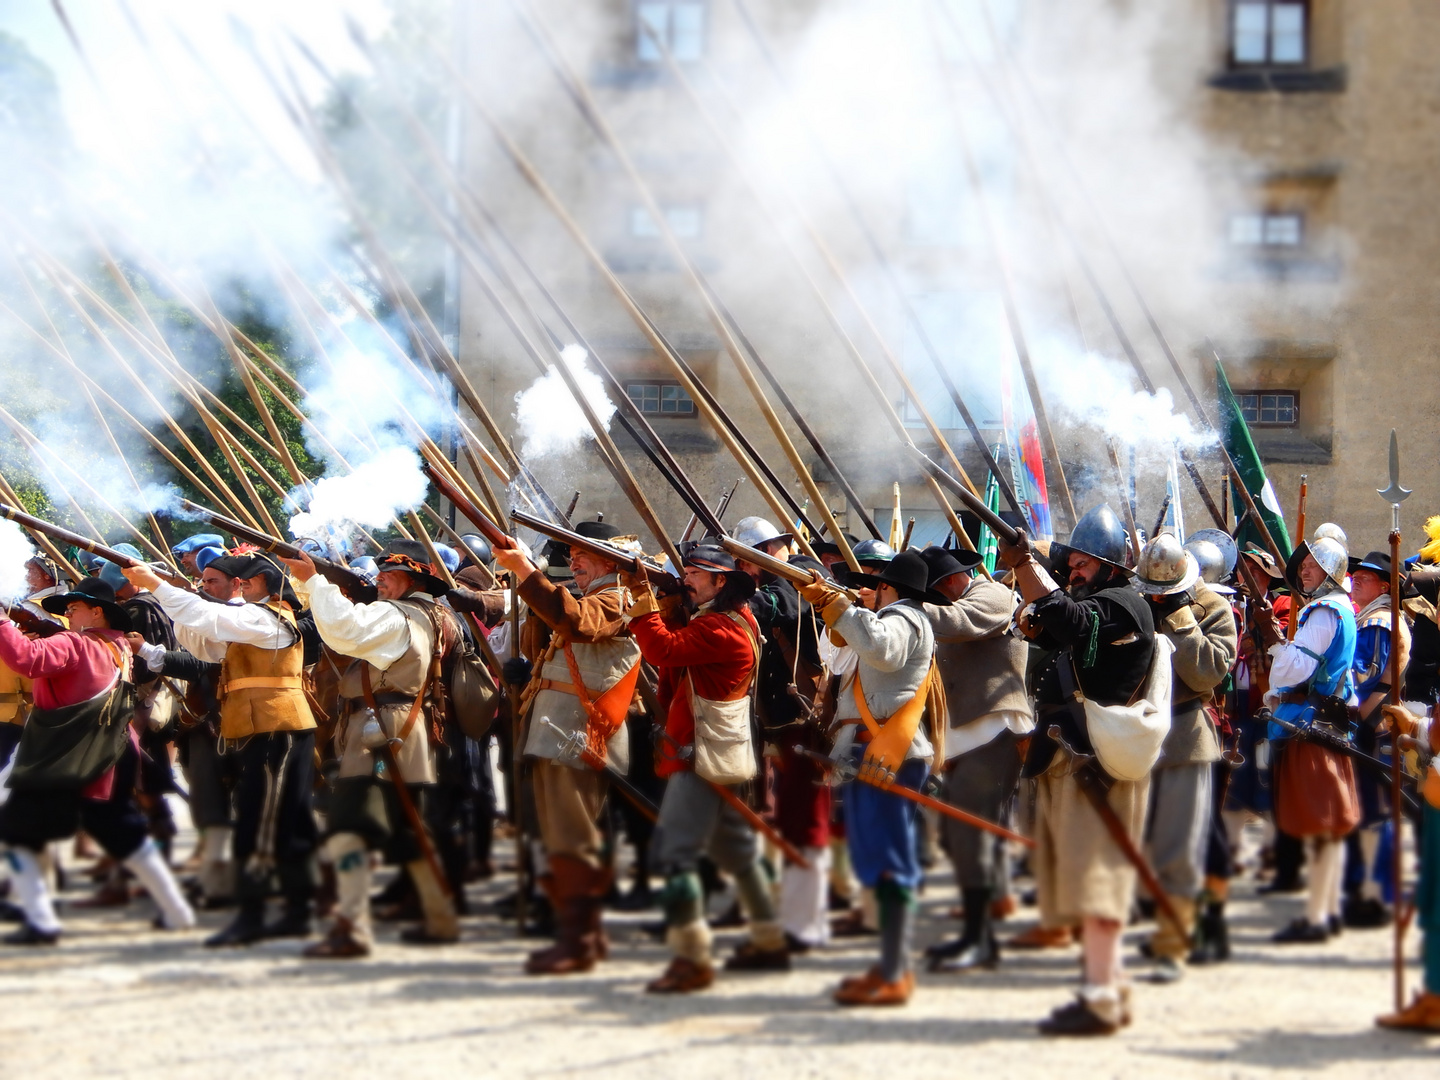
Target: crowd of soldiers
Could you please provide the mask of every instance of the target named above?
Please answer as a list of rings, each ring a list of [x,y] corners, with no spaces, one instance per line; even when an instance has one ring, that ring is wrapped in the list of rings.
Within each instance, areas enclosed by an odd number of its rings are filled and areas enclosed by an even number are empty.
[[[193,587],[97,559],[77,583],[41,554],[27,563],[30,596],[0,623],[0,761],[10,764],[0,834],[9,870],[10,945],[54,945],[63,935],[54,897],[55,844],[78,834],[105,854],[98,903],[127,901],[132,877],[154,901],[157,929],[192,929],[197,907],[234,909],[206,947],[234,947],[326,929],[303,956],[360,959],[372,952],[374,919],[408,920],[400,940],[420,946],[458,941],[468,882],[495,872],[490,849],[502,795],[523,884],[498,911],[548,928],[554,940],[525,962],[537,978],[591,970],[608,956],[605,908],[661,908],[670,962],[646,988],[657,995],[700,992],[724,972],[782,971],[838,934],[875,936],[877,961],[833,991],[840,1006],[903,1005],[915,992],[914,968],[979,977],[1002,963],[997,924],[1016,908],[1016,877],[1033,875],[1040,923],[1005,948],[1082,947],[1080,993],[1039,1023],[1046,1035],[1112,1034],[1131,1022],[1132,983],[1122,963],[1122,931],[1139,917],[1156,919],[1142,950],[1156,984],[1230,957],[1225,908],[1241,837],[1263,827],[1270,891],[1306,891],[1304,916],[1274,933],[1275,943],[1322,942],[1346,928],[1386,926],[1407,903],[1391,878],[1389,747],[1407,748],[1406,814],[1420,826],[1420,924],[1440,918],[1440,774],[1433,766],[1428,710],[1440,687],[1436,581],[1418,557],[1406,566],[1406,616],[1392,634],[1389,556],[1350,557],[1342,530],[1325,524],[1285,564],[1219,530],[1142,540],[1102,504],[1083,516],[1066,542],[1002,541],[993,572],[968,545],[901,549],[850,539],[859,573],[827,542],[799,555],[792,535],[757,517],[738,522],[733,539],[804,573],[779,577],[709,538],[687,544],[669,585],[624,570],[639,545],[600,518],[575,527],[591,545],[397,542],[350,567],[372,581],[373,600],[346,594],[304,550],[293,560],[201,533],[174,548]],[[916,901],[938,848],[948,856],[959,891],[959,934],[916,955]],[[1440,927],[1426,939],[1426,992],[1381,1024],[1440,1031]],[[198,839],[185,881],[171,867],[176,761]],[[484,653],[494,693],[465,694],[457,684]],[[744,942],[719,963],[714,925],[746,926]],[[622,893],[615,872],[623,836],[634,849],[632,882]],[[1409,706],[1389,706],[1392,641]],[[382,861],[399,869],[377,896],[371,876]],[[730,886],[737,906],[715,917],[712,896]]]

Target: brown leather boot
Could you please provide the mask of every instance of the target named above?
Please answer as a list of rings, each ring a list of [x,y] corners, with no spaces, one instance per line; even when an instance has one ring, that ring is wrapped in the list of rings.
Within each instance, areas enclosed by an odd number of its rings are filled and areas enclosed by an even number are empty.
[[[876,967],[863,979],[841,985],[832,996],[836,1003],[843,1006],[896,1006],[908,1003],[914,988],[914,973],[908,971],[899,979],[893,982],[885,982]]]
[[[1071,928],[1065,926],[1049,928],[1038,925],[1008,940],[1009,948],[1032,949],[1065,948],[1074,943],[1075,936]]]
[[[599,957],[597,928],[600,921],[601,895],[595,895],[597,887],[606,875],[580,859],[569,856],[551,856],[551,880],[549,890],[557,921],[558,938],[554,945],[530,954],[525,967],[526,973],[534,975],[556,975],[591,971]]]
[[[1408,1030],[1432,1032],[1440,1030],[1440,994],[1424,992],[1419,992],[1408,1006],[1398,1012],[1377,1017],[1376,1023],[1380,1026],[1394,1030]]]
[[[330,931],[325,939],[305,949],[302,954],[305,958],[334,959],[362,958],[369,955],[371,951],[370,945],[355,934],[353,925],[344,917],[336,916]]]
[[[714,980],[714,970],[713,966],[699,964],[684,957],[677,956],[671,960],[670,964],[660,977],[646,985],[647,992],[660,994],[689,993],[705,989],[712,985]]]

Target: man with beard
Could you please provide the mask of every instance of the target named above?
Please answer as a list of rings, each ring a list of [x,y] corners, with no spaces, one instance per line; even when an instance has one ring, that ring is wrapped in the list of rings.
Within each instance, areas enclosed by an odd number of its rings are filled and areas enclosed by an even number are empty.
[[[735,789],[756,773],[748,706],[760,651],[760,631],[746,603],[755,590],[754,582],[722,548],[700,543],[684,557],[684,599],[694,612],[686,623],[675,599],[659,600],[647,583],[636,585],[637,599],[627,612],[630,631],[644,659],[659,670],[658,700],[664,715],[664,742],[657,772],[668,778],[652,848],[654,863],[667,880],[662,900],[672,961],[663,974],[646,987],[651,993],[686,993],[708,988],[714,980],[710,930],[706,922],[698,859],[705,854],[733,878],[750,924],[750,939],[727,961],[726,970],[786,970],[790,959],[754,828],[716,789]]]
[[[1076,757],[1094,754],[1082,703],[1075,701],[1077,690],[1097,705],[1127,705],[1146,684],[1155,650],[1154,624],[1148,604],[1128,584],[1126,535],[1114,511],[1102,504],[1081,517],[1066,545],[1052,544],[1050,564],[1068,579],[1063,591],[1036,558],[1023,532],[1015,545],[1002,545],[999,558],[1012,569],[1026,609],[1021,626],[1052,652],[1035,681],[1037,731],[1029,747],[1023,775],[1037,778],[1035,867],[1042,915],[1049,925],[1081,925],[1083,984],[1077,999],[1039,1024],[1042,1035],[1112,1034],[1129,1020],[1128,987],[1122,980],[1120,937],[1132,903],[1137,874],[1075,779],[1078,767],[1095,768]],[[1144,823],[1149,779],[1111,782],[1105,799],[1133,842],[1138,843]],[[1047,732],[1054,725],[1062,732],[1059,744]]]
[[[602,903],[614,880],[599,822],[608,789],[608,762],[623,774],[629,766],[630,748],[625,720],[637,688],[640,651],[621,623],[631,593],[619,582],[617,563],[585,550],[571,549],[567,556],[578,595],[548,579],[517,545],[493,551],[497,565],[516,576],[519,597],[531,612],[521,631],[521,645],[535,672],[526,693],[527,723],[524,753],[530,760],[536,811],[548,869],[539,879],[556,915],[556,945],[529,955],[526,973],[541,976],[589,971],[607,950],[602,925]],[[612,543],[628,543],[615,526],[600,520],[578,522],[575,531],[586,538]],[[583,733],[586,748],[583,761],[569,758],[565,738]]]

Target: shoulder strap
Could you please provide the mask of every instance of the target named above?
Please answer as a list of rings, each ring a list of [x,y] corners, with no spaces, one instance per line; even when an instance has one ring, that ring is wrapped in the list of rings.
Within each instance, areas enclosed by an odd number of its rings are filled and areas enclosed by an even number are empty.
[[[931,685],[937,674],[936,660],[932,657],[926,676],[910,699],[903,704],[886,720],[924,709],[928,698]],[[851,687],[862,721],[873,738],[880,734],[881,727],[867,704],[858,667]]]

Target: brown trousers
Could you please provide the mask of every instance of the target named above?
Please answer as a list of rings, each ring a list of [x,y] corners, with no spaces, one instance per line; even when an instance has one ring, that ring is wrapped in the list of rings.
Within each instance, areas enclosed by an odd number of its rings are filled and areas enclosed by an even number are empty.
[[[534,761],[532,772],[533,790],[541,838],[548,856],[569,856],[583,861],[597,870],[603,865],[603,836],[596,824],[609,786],[604,774],[587,768],[573,768],[553,760],[541,758]]]

